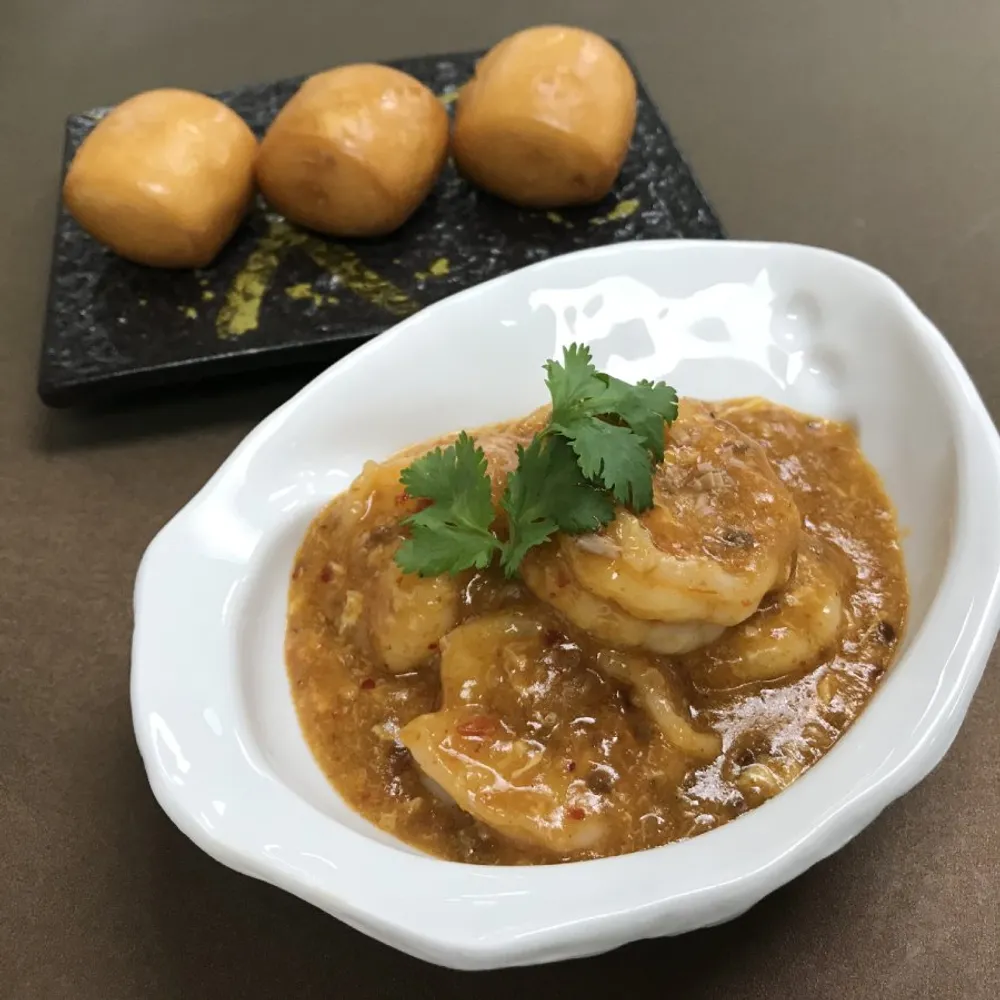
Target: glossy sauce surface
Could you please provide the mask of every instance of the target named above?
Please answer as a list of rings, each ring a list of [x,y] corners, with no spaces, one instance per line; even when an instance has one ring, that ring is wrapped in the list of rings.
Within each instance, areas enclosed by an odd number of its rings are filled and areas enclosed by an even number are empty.
[[[435,855],[482,864],[544,863],[625,853],[683,839],[725,823],[780,791],[827,751],[862,710],[894,656],[906,619],[907,591],[893,510],[850,429],[756,399],[707,405],[685,400],[657,477],[657,507],[636,519],[624,512],[599,535],[555,540],[526,559],[522,580],[508,581],[494,570],[429,580],[401,575],[393,563],[402,517],[416,508],[397,483],[400,469],[431,445],[417,446],[381,465],[370,463],[349,490],[332,501],[311,525],[296,561],[290,588],[286,653],[292,692],[305,737],[325,774],[347,802],[379,827]],[[546,415],[542,412],[474,434],[486,452],[497,498],[520,443],[529,440]]]

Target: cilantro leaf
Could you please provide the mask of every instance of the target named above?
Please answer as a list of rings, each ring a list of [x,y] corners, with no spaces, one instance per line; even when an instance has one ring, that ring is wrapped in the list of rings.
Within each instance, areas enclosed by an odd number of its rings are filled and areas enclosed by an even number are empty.
[[[593,532],[614,519],[614,503],[607,493],[584,476],[574,453],[568,443],[563,438],[553,437],[548,442],[547,453],[548,459],[544,473],[544,486],[550,499],[559,530],[572,535]]]
[[[396,562],[403,571],[428,576],[460,572],[471,567],[486,568],[501,545],[490,529],[495,516],[485,454],[464,431],[455,443],[444,449],[438,448],[417,460],[402,471],[400,481],[410,496],[432,501],[432,505],[406,518],[403,523],[410,529],[410,537],[403,542],[396,554]]]
[[[546,381],[552,400],[552,423],[562,423],[584,415],[586,402],[603,391],[604,385],[600,380],[589,349],[583,345],[571,344],[563,351],[563,365],[551,360],[545,363]]]
[[[597,414],[617,416],[639,437],[656,462],[662,461],[664,453],[665,425],[677,419],[677,395],[674,389],[662,382],[655,383],[645,380],[633,385],[608,375],[598,375],[605,384],[604,392],[588,402],[588,408]]]
[[[404,540],[396,552],[395,561],[402,571],[428,577],[446,573],[455,574],[472,567],[482,569],[488,566],[500,545],[491,533],[450,520],[447,513],[433,506],[407,519],[411,537]]]
[[[411,497],[453,504],[464,504],[472,517],[479,521],[492,516],[491,488],[487,473],[487,464],[484,451],[477,447],[471,437],[464,430],[454,443],[443,449],[437,448],[418,459],[401,472],[400,481]]]
[[[512,576],[529,549],[544,542],[558,530],[576,534],[595,531],[614,517],[614,506],[610,498],[586,479],[569,444],[562,438],[536,436],[527,448],[518,447],[518,466],[508,479],[506,490],[501,504],[508,517],[508,539],[503,549],[501,564],[508,576]]]
[[[652,506],[652,468],[649,454],[642,441],[630,428],[608,423],[596,418],[586,418],[567,425],[553,425],[553,429],[567,439],[576,455],[580,469],[586,478],[597,481],[613,494],[618,502],[640,511]]]
[[[655,382],[644,379],[638,382],[634,388],[647,394],[647,405],[658,413],[668,424],[677,419],[678,411],[678,398],[676,390],[671,386],[663,382]]]
[[[563,351],[563,364],[551,360],[546,364],[547,382],[552,399],[551,433],[562,435],[571,443],[583,474],[611,491],[619,502],[641,511],[652,505],[652,463],[661,461],[664,454],[665,425],[677,416],[677,393],[664,383],[644,381],[635,386],[598,371],[586,346],[571,345]]]

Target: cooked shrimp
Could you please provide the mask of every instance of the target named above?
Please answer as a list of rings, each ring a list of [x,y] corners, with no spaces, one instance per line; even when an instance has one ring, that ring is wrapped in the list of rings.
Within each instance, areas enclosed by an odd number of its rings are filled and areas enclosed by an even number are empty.
[[[533,701],[549,696],[562,673],[552,658],[544,625],[514,611],[483,617],[453,630],[442,643],[441,673],[443,706],[440,711],[416,717],[401,730],[400,738],[423,773],[462,808],[481,822],[513,840],[566,856],[596,848],[610,830],[603,812],[606,801],[586,784],[584,767],[567,768],[565,753],[558,753],[538,735],[538,724],[526,724]]]
[[[462,808],[484,824],[516,841],[564,855],[596,848],[608,833],[608,824],[600,812],[601,799],[588,789],[584,781],[571,775],[535,741],[516,737],[498,716],[473,708],[463,707],[420,716],[402,729],[401,739],[420,768]]]
[[[597,664],[604,672],[632,688],[634,699],[648,714],[667,742],[688,756],[705,761],[715,760],[723,750],[720,734],[708,729],[700,729],[694,725],[682,694],[670,677],[644,657],[607,650],[597,654]]]
[[[368,617],[369,635],[374,649],[391,672],[400,673],[418,668],[432,656],[442,638],[455,626],[459,615],[460,593],[454,578],[448,576],[422,577],[404,573],[390,560],[373,582]]]
[[[770,466],[760,446],[730,424],[715,417],[707,405],[684,400],[679,418],[669,432],[664,460],[654,474],[654,508],[638,516],[623,510],[598,537],[560,537],[559,546],[580,586],[636,618],[665,622],[699,622],[731,627],[750,616],[767,593],[787,580],[800,535],[800,516],[793,499]]]
[[[497,700],[510,695],[515,703],[509,707],[516,712],[522,696],[530,695],[532,687],[539,688],[547,681],[547,666],[542,662],[545,649],[543,624],[516,611],[488,615],[465,624],[451,632],[442,642],[441,670],[442,700],[444,705],[493,705],[498,708]]]
[[[389,463],[368,462],[349,489],[343,511],[343,519],[353,526],[349,543],[341,553],[346,565],[332,570],[333,574],[348,571],[362,586],[347,593],[338,621],[341,631],[357,627],[365,634],[376,657],[393,673],[402,673],[418,668],[433,657],[438,642],[457,622],[460,603],[460,584],[456,578],[445,576],[426,578],[402,573],[393,560],[403,534],[399,523],[410,502],[402,495],[398,468]]]
[[[697,655],[686,665],[697,684],[709,687],[722,687],[754,681],[773,680],[794,673],[817,663],[825,652],[833,647],[840,633],[844,612],[841,595],[841,576],[832,551],[821,553],[814,544],[800,549],[792,580],[771,602],[746,621],[730,630],[708,651],[703,665]]]
[[[537,597],[549,604],[574,625],[602,641],[615,646],[642,648],[657,654],[677,654],[691,651],[716,639],[724,630],[723,626],[700,622],[667,623],[633,618],[610,601],[596,597],[585,590],[574,577],[556,542],[529,552],[522,563],[521,572],[525,582]]]

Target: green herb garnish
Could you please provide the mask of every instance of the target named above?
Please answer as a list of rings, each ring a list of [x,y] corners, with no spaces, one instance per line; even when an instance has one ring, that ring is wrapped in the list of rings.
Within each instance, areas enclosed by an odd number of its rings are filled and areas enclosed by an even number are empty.
[[[410,497],[432,501],[431,505],[405,519],[411,535],[397,550],[396,562],[403,571],[428,576],[458,572],[473,567],[486,568],[502,545],[489,528],[495,518],[485,454],[463,430],[455,444],[444,449],[438,448],[423,456],[402,471],[400,481]]]
[[[509,477],[501,505],[507,515],[508,537],[502,549],[501,564],[508,576],[514,575],[528,549],[544,542],[558,530],[573,534],[593,532],[614,518],[614,503],[605,491],[585,477],[569,444],[561,437],[537,435],[527,448],[518,448],[519,461],[517,468]]]
[[[453,445],[428,453],[403,470],[400,481],[410,496],[430,501],[430,505],[403,520],[411,534],[397,552],[396,562],[404,572],[429,576],[488,566],[498,554],[506,575],[514,576],[526,552],[558,531],[574,534],[593,532],[613,519],[615,501],[640,513],[653,503],[652,471],[664,455],[664,427],[677,416],[677,393],[664,383],[641,382],[634,386],[597,371],[587,347],[573,344],[564,350],[563,363],[551,361],[544,365],[553,408],[549,424],[524,448],[518,448],[518,467],[509,475],[501,506],[507,516],[508,538],[502,542],[491,529],[495,516],[485,454],[464,431]]]
[[[586,346],[572,345],[564,351],[564,365],[551,361],[546,364],[547,382],[553,402],[551,429],[568,440],[577,456],[582,473],[589,479],[599,481],[621,503],[641,512],[652,505],[652,463],[661,461],[664,453],[664,424],[674,421],[677,414],[677,395],[673,388],[663,383],[642,382],[632,385],[597,371]]]

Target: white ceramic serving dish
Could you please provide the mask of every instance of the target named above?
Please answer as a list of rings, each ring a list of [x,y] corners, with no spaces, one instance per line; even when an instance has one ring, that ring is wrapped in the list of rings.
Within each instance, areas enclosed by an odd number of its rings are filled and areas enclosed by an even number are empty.
[[[892,281],[870,267],[831,252],[795,246],[721,242],[647,242],[601,248],[546,261],[459,294],[412,317],[333,366],[257,427],[198,494],[155,538],[141,563],[135,593],[132,699],[136,735],[154,793],[169,817],[200,847],[226,865],[284,888],[382,941],[435,963],[469,969],[533,963],[597,953],[638,938],[672,935],[730,919],[844,844],[937,765],[957,733],[998,631],[1000,559],[1000,442],[983,404],[946,340]],[[912,595],[910,622],[900,658],[860,719],[828,756],[783,794],[760,808],[697,839],[628,856],[549,867],[487,868],[446,862],[417,853],[370,826],[343,804],[327,784],[300,735],[288,690],[282,651],[287,579],[295,550],[312,516],[372,458],[381,458],[414,441],[524,413],[546,399],[540,365],[573,340],[590,343],[600,368],[628,380],[665,377],[684,394],[712,398],[759,393],[802,410],[856,422],[863,446],[898,506]]]

